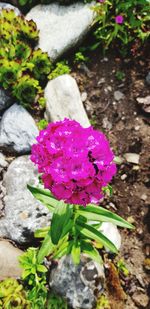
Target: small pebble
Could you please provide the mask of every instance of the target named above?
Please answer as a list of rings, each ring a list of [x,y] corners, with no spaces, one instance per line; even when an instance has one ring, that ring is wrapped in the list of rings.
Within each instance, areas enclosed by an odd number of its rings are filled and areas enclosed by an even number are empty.
[[[140,127],[138,124],[136,127],[135,125],[135,131],[139,131]]]
[[[109,206],[115,210],[117,210],[117,209],[114,203],[110,202],[109,205]]]
[[[98,85],[105,83],[105,78],[102,77],[98,82]]]
[[[141,200],[146,201],[147,199],[147,195],[146,194],[142,194],[141,199]]]
[[[138,171],[140,169],[139,165],[134,165],[132,169],[133,170]]]
[[[125,153],[124,156],[127,161],[127,162],[135,164],[139,164],[139,158],[140,158],[139,154],[133,153]]]
[[[87,92],[82,92],[81,94],[81,98],[82,102],[85,102],[87,98]]]
[[[121,180],[124,180],[128,177],[126,176],[128,175],[124,174],[122,175],[121,176]]]
[[[117,101],[119,101],[123,99],[124,95],[121,91],[118,90],[114,92],[114,99]]]
[[[127,219],[127,221],[131,224],[133,224],[135,221],[133,217],[131,216],[130,215]]]

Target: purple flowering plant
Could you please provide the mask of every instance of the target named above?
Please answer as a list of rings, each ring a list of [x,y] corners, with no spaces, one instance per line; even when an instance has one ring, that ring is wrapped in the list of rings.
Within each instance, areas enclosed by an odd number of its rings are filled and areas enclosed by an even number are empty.
[[[95,48],[100,45],[102,45],[104,49],[108,49],[109,46],[117,41],[121,48],[122,47],[121,51],[131,47],[135,42],[136,39],[139,43],[139,44],[144,42],[150,36],[149,25],[149,0],[128,0],[124,1],[116,0],[106,0],[104,1],[98,0],[96,4],[92,9],[95,11],[96,15],[95,21],[97,24],[97,28],[95,32],[96,41]]]
[[[64,255],[71,254],[75,264],[79,263],[80,259],[80,253],[84,252],[97,261],[101,260],[99,253],[94,246],[94,240],[100,243],[116,254],[117,250],[111,241],[101,233],[99,229],[102,222],[111,222],[121,227],[132,228],[133,226],[117,215],[99,206],[100,201],[104,195],[106,190],[110,190],[109,183],[116,172],[116,165],[114,162],[114,154],[110,147],[108,140],[103,133],[93,129],[93,127],[84,128],[77,122],[73,120],[65,119],[62,121],[48,124],[47,129],[41,130],[37,139],[37,143],[32,146],[31,160],[36,164],[45,189],[28,186],[33,195],[45,205],[53,213],[50,228],[46,229],[45,238],[39,251],[38,256],[39,262],[43,261],[44,257],[50,255],[54,258],[59,258]],[[93,223],[90,223],[91,219]]]

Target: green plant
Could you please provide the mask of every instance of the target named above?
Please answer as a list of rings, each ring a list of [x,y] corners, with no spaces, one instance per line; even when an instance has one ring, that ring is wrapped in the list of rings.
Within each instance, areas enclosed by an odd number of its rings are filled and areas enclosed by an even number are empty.
[[[71,70],[66,61],[60,61],[62,62],[57,62],[56,65],[55,69],[50,73],[48,77],[49,79],[53,79],[61,75],[65,74],[69,74]]]
[[[33,64],[32,71],[34,78],[38,79],[36,80],[41,80],[47,77],[47,76],[50,72],[51,68],[51,62],[47,55],[47,53],[44,53],[40,50],[42,49],[34,50],[30,58],[30,63]]]
[[[39,82],[33,78],[29,78],[31,77],[28,75],[24,75],[26,76],[22,76],[19,80],[17,84],[16,82],[13,87],[13,91],[12,92],[15,97],[19,100],[19,102],[27,106],[29,106],[33,103],[35,102],[35,97],[38,101],[38,96],[42,94],[42,89],[39,85]]]
[[[19,284],[17,280],[10,278],[0,282],[0,308],[9,309],[15,308],[20,309],[29,309],[31,308],[30,303],[27,299],[27,294],[24,288],[21,284]]]
[[[149,9],[149,0],[128,0],[124,2],[117,0],[105,0],[96,4],[93,8],[97,15],[96,20],[97,24],[97,28],[95,32],[96,42],[94,45],[95,48],[101,44],[105,50],[112,44],[117,41],[121,44],[122,48],[123,49],[127,48],[131,48],[131,45],[135,43],[135,39],[136,40],[142,43],[150,36],[150,33],[148,25],[150,20]]]
[[[20,266],[23,268],[22,279],[26,281],[27,281],[28,285],[34,286],[38,285],[37,286],[42,282],[43,283],[47,282],[45,280],[45,273],[47,272],[47,268],[45,266],[38,262],[37,257],[38,250],[35,248],[31,248],[28,248],[26,252],[19,257]]]
[[[44,309],[48,307],[46,307],[47,297],[48,289],[47,289],[45,284],[44,283],[40,283],[38,286],[34,286],[31,290],[29,288],[28,291],[27,295],[29,302],[30,300],[31,305],[31,309]]]
[[[88,57],[84,56],[84,54],[80,51],[76,53],[75,56],[75,60],[74,58],[75,63],[79,63],[86,62],[88,61]]]
[[[8,89],[10,85],[11,85],[17,81],[20,76],[21,78],[22,71],[21,73],[21,69],[20,64],[14,61],[8,61],[7,59],[3,59],[1,60],[0,61],[0,82],[4,89]]]
[[[41,130],[42,130],[46,128],[48,124],[48,121],[45,119],[41,119],[37,124],[37,125],[40,131]]]
[[[119,70],[118,70],[115,75],[116,77],[119,81],[123,81],[125,77],[125,73]]]
[[[125,264],[124,260],[122,259],[120,259],[117,263],[117,267],[119,272],[121,272],[126,276],[130,275],[129,274],[129,271]]]
[[[2,9],[0,20],[1,30],[0,67],[0,80],[1,84],[4,89],[8,89],[18,100],[17,101],[26,106],[31,106],[35,103],[38,102],[41,107],[44,107],[45,101],[43,97],[43,92],[42,88],[44,84],[47,80],[47,77],[50,72],[51,68],[51,62],[47,54],[48,53],[44,53],[39,49],[34,51],[34,47],[38,41],[38,31],[36,25],[32,20],[28,21],[22,16],[17,16],[13,10],[8,10]]]
[[[68,306],[66,301],[59,296],[55,294],[52,292],[51,291],[48,295],[47,306],[48,309],[68,309]]]
[[[97,302],[96,309],[110,309],[111,308],[110,305],[108,298],[103,294],[98,298]]]
[[[99,263],[103,263],[101,257],[95,246],[94,240],[106,247],[111,251],[115,253],[117,252],[115,247],[108,238],[105,237],[99,230],[102,222],[111,222],[119,226],[128,228],[132,228],[132,225],[120,217],[107,210],[102,207],[90,204],[85,208],[81,206],[69,205],[64,203],[63,201],[59,202],[55,199],[49,191],[34,187],[28,186],[28,188],[34,196],[37,199],[45,205],[53,214],[53,218],[51,224],[50,229],[46,228],[43,233],[43,230],[38,232],[36,236],[40,237],[45,237],[41,247],[37,255],[37,259],[38,263],[42,263],[45,256],[50,256],[54,259],[58,259],[64,255],[71,254],[75,264],[78,264],[80,260],[80,252],[86,253],[89,257],[93,259]],[[92,217],[92,224],[91,222]]]

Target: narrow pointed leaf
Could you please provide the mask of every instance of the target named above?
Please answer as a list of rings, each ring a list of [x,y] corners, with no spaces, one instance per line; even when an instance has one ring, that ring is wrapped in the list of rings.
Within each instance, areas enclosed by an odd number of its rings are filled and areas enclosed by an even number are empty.
[[[31,193],[32,193],[34,197],[42,203],[52,212],[54,211],[54,209],[56,206],[58,202],[51,194],[49,190],[45,190],[45,189],[38,188],[28,185],[27,186],[27,187]]]
[[[72,241],[63,242],[59,248],[56,252],[55,254],[54,252],[53,259],[60,259],[62,256],[67,255],[71,253],[72,245],[73,245],[73,241],[71,240]]]
[[[46,236],[40,248],[37,256],[37,260],[39,264],[43,262],[44,258],[49,255],[53,253],[51,252],[53,252],[55,247],[52,242],[51,240],[50,231]]]
[[[81,249],[79,241],[76,241],[75,243],[74,241],[71,252],[72,259],[74,264],[77,265],[80,263],[80,257]]]
[[[80,233],[93,240],[99,241],[100,242],[110,250],[111,252],[116,253],[117,253],[117,249],[113,243],[105,236],[100,232],[95,229],[94,227],[90,226],[89,225],[79,221],[79,219],[76,223],[76,227],[80,232]]]
[[[57,245],[59,241],[63,234],[63,231],[71,219],[72,214],[72,210],[71,206],[70,206],[66,204],[62,201],[58,202],[57,201],[57,206],[55,207],[55,211],[54,211],[51,223],[51,239],[53,243],[53,244]]]
[[[109,222],[113,223],[118,226],[126,228],[133,229],[134,227],[133,225],[129,223],[125,220],[123,219],[119,216],[113,213],[112,212],[105,209],[103,207],[97,206],[91,204],[86,206],[86,208],[80,207],[79,206],[78,214],[84,216],[86,219],[96,221],[105,222]]]
[[[97,251],[95,247],[94,249],[94,247],[91,243],[84,241],[82,241],[81,244],[81,251],[86,254],[93,260],[94,260],[98,263],[102,264],[103,262],[101,257],[98,251],[98,249]]]

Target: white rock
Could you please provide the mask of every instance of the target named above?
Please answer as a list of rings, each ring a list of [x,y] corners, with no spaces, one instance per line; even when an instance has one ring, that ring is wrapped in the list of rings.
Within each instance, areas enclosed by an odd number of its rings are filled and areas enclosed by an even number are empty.
[[[124,180],[128,177],[126,176],[128,175],[124,174],[122,175],[121,176],[121,180]]]
[[[74,78],[67,74],[66,74],[56,78],[51,81],[49,81],[45,89],[46,107],[46,117],[48,121],[53,121],[62,120],[65,118],[73,119],[77,121],[84,127],[89,127],[90,123],[87,116],[82,103],[80,93],[76,82]]]
[[[9,277],[18,278],[21,276],[22,270],[19,265],[18,257],[24,252],[20,250],[19,249],[14,247],[12,244],[5,240],[0,240],[0,280],[3,280]]]
[[[124,156],[127,161],[127,162],[135,164],[139,164],[139,158],[140,158],[139,154],[133,153],[125,153]]]
[[[65,52],[69,49],[77,45],[89,31],[91,29],[95,14],[91,8],[91,4],[77,3],[68,6],[64,6],[57,4],[42,5],[38,5],[31,9],[31,11],[27,14],[26,19],[32,19],[36,22],[37,26],[40,31],[39,38],[39,46],[43,51],[48,52],[49,56],[54,60],[59,57]]]
[[[112,223],[108,222],[103,222],[100,228],[100,230],[103,234],[105,236],[115,245],[118,250],[120,249],[121,245],[121,236],[117,228],[117,226]],[[106,248],[107,250],[109,249],[107,248]]]
[[[124,94],[120,91],[118,90],[114,92],[114,99],[117,101],[119,101],[124,98]]]

